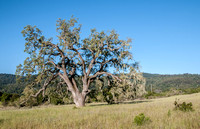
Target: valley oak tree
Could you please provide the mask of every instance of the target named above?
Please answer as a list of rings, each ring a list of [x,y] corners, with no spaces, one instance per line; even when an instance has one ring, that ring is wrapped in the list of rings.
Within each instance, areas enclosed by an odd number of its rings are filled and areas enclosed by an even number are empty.
[[[130,47],[131,40],[120,40],[118,35],[115,31],[111,31],[107,33],[103,32],[98,32],[94,29],[91,30],[91,34],[87,38],[81,39],[80,36],[81,25],[77,24],[77,19],[72,17],[68,21],[59,19],[57,22],[57,41],[53,41],[53,38],[47,39],[42,33],[42,31],[35,26],[27,25],[22,32],[23,36],[24,36],[26,41],[25,46],[25,52],[29,54],[29,57],[26,58],[23,65],[17,66],[16,74],[20,77],[25,77],[30,78],[33,74],[35,77],[31,84],[33,85],[40,85],[41,89],[39,89],[37,93],[30,96],[31,97],[36,97],[40,94],[45,95],[45,90],[50,83],[57,78],[61,79],[61,83],[65,84],[72,95],[74,103],[78,107],[85,106],[85,100],[87,95],[90,91],[90,85],[94,80],[103,76],[107,76],[111,78],[120,82],[121,80],[119,75],[118,77],[120,71],[131,68],[129,63],[128,65],[128,60],[132,60],[132,56],[130,52],[131,45]],[[77,83],[76,78],[78,77],[82,79],[81,85]]]

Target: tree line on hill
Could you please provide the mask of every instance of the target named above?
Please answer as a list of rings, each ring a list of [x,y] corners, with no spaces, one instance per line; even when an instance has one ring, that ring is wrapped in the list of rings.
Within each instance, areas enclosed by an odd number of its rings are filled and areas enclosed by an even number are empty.
[[[145,86],[147,93],[144,97],[149,98],[163,96],[169,96],[179,94],[187,94],[200,92],[200,75],[196,74],[191,74],[169,75],[165,75],[155,74],[143,73],[144,79],[145,77],[146,82]],[[107,78],[103,77],[101,80],[97,80],[93,82],[90,89],[91,91],[87,98],[86,102],[102,102],[115,103],[119,101],[125,100],[132,99],[136,98],[135,89],[125,89],[128,87],[108,87],[108,83]],[[35,93],[40,87],[34,87],[27,86],[28,82],[23,81],[20,83],[16,83],[16,79],[15,75],[9,74],[0,74],[0,99],[2,103],[6,105],[9,102],[13,102],[21,96],[23,96],[22,99],[28,97],[31,93]],[[54,104],[68,104],[73,103],[70,92],[67,92],[66,86],[60,85],[59,84],[59,88],[55,87],[57,85],[58,81],[50,86],[47,90],[48,94],[44,98],[40,95],[37,99],[33,98],[26,104],[31,106],[38,105],[44,102]],[[80,78],[77,78],[77,82],[81,83]],[[140,90],[144,90],[143,86]],[[138,96],[142,96],[139,93]]]
[[[146,80],[146,90],[149,92],[143,97],[147,98],[151,98],[164,97],[176,95],[183,94],[189,94],[196,93],[200,92],[200,75],[198,74],[183,74],[167,75],[155,74],[143,73],[143,75]]]
[[[147,91],[151,91],[151,89],[155,90],[166,91],[170,90],[172,88],[177,89],[181,89],[196,88],[200,87],[200,75],[198,74],[183,74],[169,75],[153,74],[143,73],[143,75],[146,80],[146,89]]]
[[[198,74],[185,74],[169,75],[153,74],[147,73],[143,73],[143,77],[144,77],[146,81],[146,86],[145,84],[146,91],[151,91],[151,87],[153,91],[167,91],[173,88],[174,89],[181,89],[198,88],[200,87],[200,75]],[[24,89],[27,84],[27,82],[20,83],[16,83],[16,79],[15,75],[9,74],[0,74],[0,91],[2,92],[11,93],[22,94],[22,93]]]

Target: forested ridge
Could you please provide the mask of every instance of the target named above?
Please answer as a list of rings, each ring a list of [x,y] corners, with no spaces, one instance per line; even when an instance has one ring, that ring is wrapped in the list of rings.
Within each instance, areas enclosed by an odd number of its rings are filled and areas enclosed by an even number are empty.
[[[191,74],[185,73],[187,74],[181,74],[167,75],[155,74],[143,73],[143,75],[146,80],[146,90],[149,91],[151,90],[151,86],[153,90],[159,90],[163,91],[170,90],[172,88],[177,89],[181,89],[196,88],[200,87],[200,75],[198,74]]]
[[[149,91],[151,90],[151,85],[154,91],[155,90],[159,90],[164,91],[168,90],[172,88],[181,89],[196,88],[200,87],[200,75],[198,74],[183,74],[169,75],[153,74],[147,73],[143,73],[143,75],[146,80],[146,90]],[[23,91],[26,85],[25,83],[16,83],[16,79],[15,75],[11,74],[0,74],[0,90],[1,92],[14,93],[21,94]]]
[[[8,74],[2,73],[4,74],[0,74],[0,91],[3,92],[10,93],[14,93],[21,94],[23,91],[26,85],[25,83],[21,83],[21,84],[16,83],[16,76],[12,74]]]

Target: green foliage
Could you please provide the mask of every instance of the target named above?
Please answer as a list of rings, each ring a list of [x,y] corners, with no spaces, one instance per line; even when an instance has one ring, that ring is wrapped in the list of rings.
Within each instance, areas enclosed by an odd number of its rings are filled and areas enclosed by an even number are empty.
[[[87,101],[88,102],[106,102],[109,104],[114,104],[119,102],[120,101],[128,100],[132,100],[136,98],[139,93],[141,94],[145,88],[143,84],[144,84],[143,80],[141,79],[145,79],[143,77],[138,75],[133,75],[136,74],[140,74],[137,72],[132,72],[133,73],[117,75],[122,79],[122,82],[120,83],[113,79],[104,76],[94,81],[91,85],[91,91],[88,96]]]
[[[175,108],[173,109],[178,110],[185,112],[190,111],[194,111],[194,109],[192,107],[192,103],[191,102],[189,103],[184,102],[182,103],[178,103],[177,99],[174,103],[175,107]]]
[[[15,75],[9,74],[0,74],[0,86],[12,83],[15,83],[16,81],[16,79]]]
[[[53,98],[50,98],[50,103],[56,105],[64,104],[63,100],[59,98],[53,97],[55,98],[51,97]]]
[[[21,97],[20,98],[19,102],[21,107],[27,106],[25,107],[39,106],[37,105],[41,104],[42,100],[41,102],[42,97],[40,96],[37,97],[39,98],[32,97],[30,96],[36,93],[36,91],[31,85],[27,85],[24,90]]]
[[[157,93],[148,91],[146,95],[145,93],[144,97],[147,99],[150,99],[158,97],[162,97],[166,95],[167,94],[161,93]]]
[[[104,99],[108,104],[114,104],[115,102],[114,103],[114,98],[112,94],[109,90],[105,90],[103,91]]]
[[[17,94],[3,93],[0,97],[0,99],[2,103],[3,106],[6,106],[10,103],[12,103],[17,100],[20,96]]]
[[[25,87],[26,83],[22,80],[23,83],[19,84],[20,83],[16,83],[16,76],[11,74],[0,74],[0,90],[1,92],[12,93],[21,94],[23,91]]]
[[[62,98],[57,94],[52,94],[49,96],[50,102],[51,104],[58,105],[64,104],[63,98]]]
[[[168,90],[164,91],[160,91],[159,93],[148,91],[147,94],[144,95],[145,98],[149,99],[163,97],[167,97],[177,95],[187,94],[191,94],[200,92],[200,87],[198,88],[193,88],[181,89],[171,88]]]
[[[146,95],[145,93],[144,97],[147,99],[151,96],[154,96],[156,94],[153,92],[148,91]]]
[[[18,94],[12,94],[11,100],[9,101],[13,102],[16,101],[19,97],[20,99],[20,95]]]
[[[120,79],[121,77],[122,81],[121,83],[117,83],[117,82],[113,84],[115,85],[112,91],[113,93],[118,99],[123,100],[132,100],[139,97],[143,96],[146,92],[145,87],[145,82],[146,82],[142,75],[142,74],[139,70],[137,71],[136,69],[132,68],[130,68],[129,73],[125,74],[120,74]],[[136,65],[135,67],[137,67]]]
[[[123,40],[119,40],[119,35],[113,30],[109,32],[105,32],[103,31],[99,32],[94,29],[91,30],[91,34],[87,37],[83,39],[80,38],[81,25],[76,23],[78,23],[77,18],[71,17],[68,21],[60,19],[56,23],[58,35],[57,36],[58,42],[57,40],[54,44],[52,38],[48,39],[43,35],[41,30],[35,26],[28,25],[23,29],[22,33],[26,41],[24,50],[29,56],[24,60],[24,64],[17,65],[16,74],[19,79],[24,76],[26,77],[26,80],[31,81],[33,85],[41,86],[42,88],[39,92],[44,91],[56,78],[60,77],[59,81],[66,84],[65,86],[73,94],[74,102],[78,105],[76,98],[81,96],[85,98],[89,91],[90,83],[94,81],[94,80],[103,76],[109,76],[115,79],[120,80],[116,74],[110,73],[108,69],[111,68],[118,74],[123,70],[129,69],[134,61],[132,59],[132,55],[130,51],[131,47],[131,39]],[[82,85],[78,85],[77,78],[81,78],[82,82]],[[54,99],[53,103],[57,103],[58,99]],[[35,78],[31,78],[33,74],[37,76]],[[109,98],[111,95],[109,93]],[[130,64],[130,60],[132,60]],[[37,95],[40,93],[36,93]]]
[[[140,126],[151,121],[149,117],[147,117],[142,113],[138,114],[140,115],[135,116],[134,121],[135,124]]]
[[[73,110],[78,109],[80,109],[75,106],[71,109],[75,109]]]
[[[171,110],[168,110],[167,116],[170,117],[171,115]]]
[[[70,93],[66,93],[66,91],[63,86],[63,89],[61,86],[61,89],[55,88],[57,87],[52,86],[52,87],[47,88],[46,93],[47,100],[48,100],[50,104],[59,105],[63,104],[67,104],[71,103],[72,99],[71,101],[71,95]]]
[[[27,101],[23,99],[25,99],[24,96],[21,97],[19,102],[19,106],[22,107],[30,107],[37,106],[43,103],[43,102],[45,98],[44,98],[40,95],[36,98],[30,97],[31,98],[27,100]],[[21,104],[22,101],[26,101],[25,103]]]
[[[3,93],[3,96],[2,94],[1,99],[2,105],[6,106],[11,99],[12,97],[12,95],[7,93]]]
[[[147,91],[151,91],[151,86],[153,90],[169,91],[171,88],[175,89],[179,89],[184,91],[183,92],[190,93],[196,93],[200,91],[200,90],[196,91],[192,91],[186,90],[185,92],[183,89],[195,89],[200,88],[200,75],[198,74],[183,74],[167,75],[155,74],[143,73],[144,78],[146,78],[146,89]]]
[[[151,96],[155,97],[170,96],[178,94],[187,94],[197,93],[200,92],[200,84],[199,79],[200,81],[200,75],[194,74],[175,75],[165,75],[155,74],[143,73],[144,76],[146,80],[146,90],[150,91],[151,84],[153,86],[153,90],[154,90],[158,89],[162,91],[162,93],[156,93],[156,95],[151,95],[149,94],[145,96],[150,96],[147,98],[151,98]],[[23,83],[16,83],[16,76],[11,74],[0,74],[0,91],[8,93],[11,93],[22,94],[22,93],[24,89],[27,84],[23,81]],[[180,83],[179,92],[173,92],[178,89],[177,88],[178,83]],[[164,84],[165,82],[170,85],[168,85]],[[94,99],[94,101],[99,101],[95,99]],[[170,83],[167,82],[170,81]],[[173,90],[173,91],[171,90],[172,88]],[[92,99],[94,97],[93,95]],[[183,80],[185,81],[180,81]]]
[[[123,85],[127,83],[126,82],[122,83],[124,84],[120,86],[117,84],[113,84],[111,87],[111,84],[108,88],[108,78],[104,76],[99,79],[100,80],[95,80],[90,86],[90,90],[91,90],[87,97],[86,101],[87,103],[94,102],[108,102],[109,104],[116,103],[118,102],[116,101],[121,101],[129,99],[134,99],[135,97],[135,89],[134,91],[135,85],[129,88],[129,85]],[[70,92],[67,92],[67,90],[65,86],[62,86],[62,87],[58,93],[58,90],[56,88],[59,83],[59,79],[57,79],[54,83],[50,84],[45,93],[46,94],[46,98],[44,98],[41,96],[37,98],[31,98],[31,101],[30,99],[29,103],[33,102],[35,104],[28,104],[28,103],[22,106],[31,106],[45,103],[58,104],[68,104],[73,103],[72,97]],[[29,95],[33,94],[37,93],[36,92],[40,87],[40,85],[31,87],[29,84],[24,90],[22,93],[20,90],[21,95],[21,99],[20,100],[22,101],[29,97]],[[78,85],[82,85],[81,79],[82,78],[78,77],[76,79]],[[12,85],[18,85],[17,83],[13,83]],[[10,88],[6,87],[4,87],[8,89]],[[11,89],[14,90],[15,90],[15,88]],[[133,80],[130,81],[133,82]],[[16,92],[18,92],[17,89]],[[10,76],[9,74],[8,77]]]
[[[0,97],[3,92],[10,93],[22,94],[23,91],[26,83],[23,81],[23,83],[16,83],[16,79],[15,75],[9,74],[0,74],[0,79],[1,77],[0,84]],[[99,81],[93,81],[96,83],[91,83],[91,87],[90,88],[91,92],[88,95],[86,103],[87,102],[101,102],[106,101],[104,96],[103,93],[102,89],[106,88],[107,86],[107,82],[106,78],[102,78],[103,80],[103,82]],[[160,97],[165,97],[180,94],[189,94],[196,93],[200,92],[200,87],[196,87],[198,88],[191,88],[182,89],[170,88],[170,89],[163,92],[158,93],[153,91],[153,92],[148,91],[147,94],[144,95],[144,97],[148,99]],[[119,94],[119,96],[115,96],[119,93],[115,93],[120,91],[120,87],[116,87],[119,89],[117,91],[115,87],[114,88],[111,92],[116,94],[112,94],[114,98],[113,97],[114,100],[117,99],[120,101],[124,99],[122,96],[124,96],[123,94]],[[162,76],[158,74],[148,74],[144,73],[144,77],[145,76],[147,81],[147,85],[151,85],[150,84],[148,80],[150,79],[148,78],[159,78]],[[69,96],[64,96],[64,103],[67,104],[72,103],[72,98],[70,98],[70,94]],[[165,79],[170,77],[172,79],[170,76],[177,77],[175,78],[183,76],[184,75],[171,75],[165,76],[163,75],[161,80],[158,79],[157,81],[165,80]],[[194,82],[196,77],[197,79],[199,75],[193,75],[189,74],[188,73],[187,78],[185,77],[182,79],[189,79],[193,78]],[[81,79],[76,79],[78,84],[82,86]],[[56,86],[57,84],[58,83],[53,84]],[[191,87],[192,87],[192,82],[190,86]],[[147,90],[148,90],[149,87],[147,86]],[[154,82],[150,82],[153,84],[154,84]],[[121,90],[121,91],[125,91],[123,90],[125,89]],[[53,92],[55,91],[50,91]],[[111,102],[113,101],[112,99]]]
[[[192,88],[182,89],[183,93],[186,94],[191,94],[200,92],[200,87],[196,88]]]
[[[21,102],[26,102],[20,106],[29,106],[27,107],[37,106],[43,104],[52,104],[54,105],[65,104],[63,103],[67,104],[71,102],[70,100],[70,96],[69,95],[71,94],[68,94],[64,93],[66,94],[62,93],[66,91],[60,91],[54,87],[52,86],[46,89],[47,95],[46,94],[43,98],[42,94],[40,94],[36,97],[30,97],[30,95],[32,95],[36,93],[37,92],[35,88],[30,85],[29,85],[24,89],[23,94],[20,99]]]

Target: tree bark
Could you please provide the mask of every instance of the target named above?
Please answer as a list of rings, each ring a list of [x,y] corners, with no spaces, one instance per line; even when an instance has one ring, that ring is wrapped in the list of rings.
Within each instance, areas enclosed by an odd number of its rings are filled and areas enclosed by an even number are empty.
[[[81,94],[82,93],[74,93],[73,96],[73,100],[77,108],[78,107],[84,107],[85,105],[85,100],[86,96]]]

